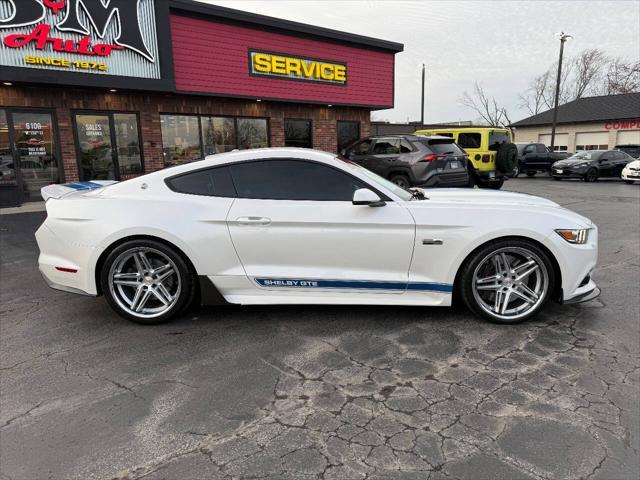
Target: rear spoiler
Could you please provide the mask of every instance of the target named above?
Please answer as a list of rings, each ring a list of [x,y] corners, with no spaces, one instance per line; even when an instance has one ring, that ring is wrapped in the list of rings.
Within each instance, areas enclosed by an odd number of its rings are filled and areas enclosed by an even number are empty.
[[[64,184],[61,185],[57,184],[45,186],[41,190],[41,196],[46,201],[51,198],[59,199],[75,192],[87,192],[103,188],[110,185],[117,183],[117,181],[107,180],[94,180],[96,181],[79,182]]]

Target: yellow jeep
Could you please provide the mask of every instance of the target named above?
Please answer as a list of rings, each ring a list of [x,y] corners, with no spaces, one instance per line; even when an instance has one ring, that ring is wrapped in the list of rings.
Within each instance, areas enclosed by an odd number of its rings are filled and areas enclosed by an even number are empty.
[[[469,155],[470,177],[472,182],[482,188],[500,189],[504,182],[504,178],[512,174],[514,168],[517,164],[517,148],[513,142],[511,130],[495,127],[459,127],[457,128],[442,128],[418,130],[414,134],[431,135],[438,135],[452,137],[458,145],[464,149]]]

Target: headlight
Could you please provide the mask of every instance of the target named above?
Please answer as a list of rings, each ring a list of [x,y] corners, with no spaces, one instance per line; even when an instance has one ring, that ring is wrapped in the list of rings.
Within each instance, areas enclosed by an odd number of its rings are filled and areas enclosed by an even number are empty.
[[[568,229],[570,230],[562,229],[557,229],[556,232],[563,238],[568,242],[574,244],[585,244],[588,239],[590,229]]]
[[[585,163],[581,163],[574,165],[574,168],[583,168],[589,165],[587,162],[583,162]]]

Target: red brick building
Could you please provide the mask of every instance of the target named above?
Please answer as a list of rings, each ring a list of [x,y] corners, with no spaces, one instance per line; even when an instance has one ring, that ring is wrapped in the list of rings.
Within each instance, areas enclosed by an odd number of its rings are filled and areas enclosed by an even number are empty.
[[[394,55],[404,47],[400,44],[185,0],[144,0],[105,5],[74,0],[13,2],[14,11],[0,11],[0,204],[9,205],[39,199],[39,188],[49,183],[112,179],[121,180],[166,167],[235,149],[275,146],[298,146],[333,151],[370,133],[370,111],[394,106]]]

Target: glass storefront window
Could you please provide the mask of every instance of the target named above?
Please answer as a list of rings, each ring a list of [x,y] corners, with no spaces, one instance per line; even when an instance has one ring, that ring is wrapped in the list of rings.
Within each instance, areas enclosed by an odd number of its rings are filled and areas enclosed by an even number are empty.
[[[285,147],[312,148],[312,125],[310,120],[301,120],[285,119],[284,128],[285,126]]]
[[[161,127],[163,143],[163,153],[165,166],[171,166],[189,162],[203,157],[200,144],[200,137],[199,118],[195,116],[161,115]]]
[[[269,147],[267,119],[241,118],[237,118],[237,128],[238,148],[243,149],[264,148]]]
[[[337,121],[337,131],[338,151],[341,151],[352,143],[360,138],[360,126],[359,122],[353,121]]]
[[[0,110],[0,185],[16,185],[16,174],[14,165],[14,161],[9,138],[9,129],[7,116],[7,112],[4,110]]]
[[[85,180],[101,180],[116,179],[114,163],[110,122],[108,115],[100,115],[82,114],[76,116],[76,128],[80,160],[81,178]]]
[[[114,114],[113,116],[115,137],[117,153],[117,157],[120,175],[129,175],[142,173],[142,164],[138,123],[136,114]]]
[[[202,138],[204,145],[204,156],[231,151],[237,148],[237,144],[235,128],[235,120],[231,117],[201,117]]]
[[[14,134],[23,186],[24,201],[36,200],[40,198],[40,189],[47,185],[59,182],[59,174],[53,123],[51,113],[33,112],[16,112],[12,114]]]

